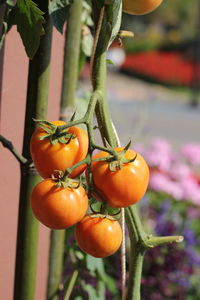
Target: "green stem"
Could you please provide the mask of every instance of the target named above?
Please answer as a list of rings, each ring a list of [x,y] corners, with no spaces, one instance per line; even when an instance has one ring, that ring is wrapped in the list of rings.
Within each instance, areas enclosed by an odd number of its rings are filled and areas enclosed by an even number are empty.
[[[174,243],[172,242],[178,243],[182,242],[184,238],[183,236],[168,236],[158,237],[156,236],[154,237],[155,236],[151,237],[145,241],[146,246],[151,248],[152,247],[158,246],[166,243]]]
[[[97,102],[96,109],[96,115],[99,128],[102,138],[104,145],[106,145],[105,141],[105,137],[110,146],[115,147],[116,147],[117,143],[114,135],[113,132],[112,124],[108,106],[108,103],[106,97],[106,76],[107,72],[106,63],[106,52],[104,52],[94,59],[94,71],[95,69],[94,76],[94,89],[97,89],[102,91],[102,96],[101,100]]]
[[[130,260],[129,283],[128,294],[127,299],[132,300],[140,300],[140,287],[141,281],[142,267],[144,255],[144,249],[141,245],[141,243],[145,237],[145,233],[144,232],[138,215],[136,211],[132,207],[132,211],[128,211],[128,227],[131,244]],[[116,147],[118,143],[118,138],[112,124],[105,95],[106,85],[106,52],[105,52],[95,55],[92,73],[93,88],[101,90],[103,93],[103,98],[100,102],[99,100],[96,108],[96,112],[97,120],[102,137],[102,139],[106,138],[106,139],[112,147]],[[100,33],[99,40],[103,39],[101,34],[105,34],[103,28]],[[97,48],[98,50],[98,43]]]
[[[54,300],[59,299],[59,295],[58,294],[59,290],[59,286],[61,282],[62,271],[63,263],[64,246],[65,238],[65,230],[52,230],[51,233],[50,247],[49,264],[49,273],[47,289],[47,299],[50,300]]]
[[[126,220],[128,224],[131,223],[132,223],[132,225],[135,230],[135,235],[140,243],[145,243],[143,242],[147,239],[147,235],[144,231],[139,215],[138,209],[136,204],[135,204],[127,208],[126,209]]]
[[[75,94],[77,86],[78,75],[79,59],[80,46],[81,32],[81,22],[82,4],[82,0],[76,0],[70,5],[65,40],[64,59],[63,68],[62,91],[61,96],[60,119],[64,120],[66,121],[74,108],[75,104]],[[59,290],[59,286],[61,282],[62,270],[63,263],[64,259],[64,244],[66,232],[65,230],[59,231],[55,231],[53,230],[51,234],[51,243],[50,248],[49,269],[47,291],[47,299],[55,300],[58,299],[58,294],[55,292]],[[74,125],[77,125],[81,123],[80,121],[74,121]]]
[[[140,292],[141,281],[142,271],[144,256],[145,252],[144,249],[140,249],[139,245],[135,245],[135,243],[131,243],[130,255],[129,260],[131,263],[129,269],[129,274],[128,289],[126,297],[126,299],[139,300],[141,299]]]
[[[75,94],[77,86],[79,63],[80,44],[81,38],[81,28],[82,0],[75,0],[70,6],[69,11],[69,15],[67,23],[65,42],[64,56],[63,73],[62,85],[61,104],[61,119],[66,121],[71,113],[75,106]]]
[[[14,293],[14,300],[34,300],[36,269],[37,254],[38,234],[38,221],[33,217],[29,203],[30,195],[33,188],[40,179],[31,165],[26,164],[21,167],[20,199],[19,208],[17,243],[15,274]],[[29,143],[34,127],[33,117],[37,119],[45,119],[47,114],[47,103],[48,93],[49,71],[51,47],[52,30],[52,26],[50,21],[47,16],[47,21],[45,25],[45,30],[46,34],[42,36],[40,46],[33,60],[29,64],[28,88],[27,95],[25,125],[23,147],[23,156],[30,160]],[[43,8],[39,7],[44,11],[47,11],[47,7]]]
[[[0,135],[0,141],[4,147],[8,149],[14,156],[18,161],[19,163],[24,164],[28,162],[26,158],[17,151],[14,147],[11,141],[7,140],[4,136]]]
[[[145,252],[145,248],[143,245],[143,238],[145,235],[138,214],[133,205],[133,206],[126,208],[125,212],[126,214],[126,222],[129,233],[130,241],[129,265],[129,274],[128,289],[126,297],[126,299],[140,300],[140,294],[141,278],[143,262]]]
[[[69,283],[67,287],[67,290],[65,295],[64,300],[69,300],[74,286],[75,284],[79,273],[78,270],[74,270],[74,271],[70,279]]]

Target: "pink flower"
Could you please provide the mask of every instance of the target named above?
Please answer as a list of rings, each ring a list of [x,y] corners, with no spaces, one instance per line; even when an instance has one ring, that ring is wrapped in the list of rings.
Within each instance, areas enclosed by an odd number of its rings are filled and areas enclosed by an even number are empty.
[[[187,165],[183,163],[181,163],[177,161],[173,163],[170,170],[169,171],[169,176],[174,180],[178,181],[184,179],[184,178],[189,176],[193,173],[192,172],[191,168]]]
[[[181,150],[180,151],[183,156],[184,157],[190,162],[188,163],[196,164],[200,164],[200,144],[194,143],[189,143],[185,145],[181,148]]]
[[[170,179],[166,174],[163,174],[159,172],[153,172],[150,177],[150,180],[149,187],[153,189],[154,191],[159,192],[164,192],[168,194],[174,198],[178,200],[181,200],[183,197],[183,192],[181,187],[179,183]]]
[[[163,171],[169,171],[171,167],[171,165],[174,159],[174,155],[172,151],[171,146],[166,140],[159,138],[155,139],[154,139],[149,146],[150,147],[147,147],[144,154],[146,159],[148,163],[151,167],[156,167]]]
[[[193,176],[188,176],[180,181],[180,183],[183,193],[183,197],[184,199],[192,202],[197,205],[200,205],[200,187],[198,183]]]

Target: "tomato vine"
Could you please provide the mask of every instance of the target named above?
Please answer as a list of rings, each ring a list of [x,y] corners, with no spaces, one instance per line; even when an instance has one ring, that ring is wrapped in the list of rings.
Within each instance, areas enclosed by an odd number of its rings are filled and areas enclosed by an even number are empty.
[[[92,168],[94,163],[101,163],[109,164],[115,162],[110,168],[111,173],[123,169],[123,165],[134,163],[137,158],[134,154],[132,158],[126,158],[126,153],[129,151],[130,143],[120,151],[116,151],[116,147],[119,146],[119,140],[111,119],[106,96],[106,53],[109,46],[119,33],[121,21],[122,5],[121,0],[107,0],[99,2],[95,0],[92,0],[92,8],[95,26],[95,33],[93,50],[90,64],[92,91],[88,107],[84,116],[78,120],[73,119],[66,124],[55,126],[52,139],[52,134],[48,132],[47,137],[54,143],[56,138],[58,143],[66,137],[66,131],[76,125],[84,124],[87,130],[89,142],[88,151],[81,159],[65,169],[60,179],[65,182],[69,191],[73,187],[68,185],[67,181],[74,170],[84,165],[87,165],[88,194],[91,198],[96,194],[103,202],[98,215],[91,217],[84,217],[90,222],[94,222],[97,218],[99,223],[104,223],[103,220],[107,222],[112,221],[104,215],[105,219],[100,215],[105,212],[106,201],[105,191],[102,192],[94,181],[94,176]],[[140,300],[140,287],[143,261],[145,253],[147,249],[164,243],[179,242],[183,240],[183,236],[155,237],[146,233],[143,228],[136,205],[131,205],[125,209],[125,215],[131,243],[131,257],[129,265],[129,279],[127,297],[123,291],[122,298]],[[31,128],[30,114],[27,114],[27,129],[25,133],[24,152],[25,156],[21,156],[5,138],[0,137],[0,141],[12,152],[21,164],[22,169],[31,168],[31,164],[27,152],[27,144],[29,144]],[[112,254],[119,246],[121,240],[119,239],[117,246],[114,250],[106,252],[101,256],[101,254],[88,250],[88,245],[84,245],[88,235],[85,232],[80,235],[76,232],[78,242],[86,252],[98,257],[106,256]],[[102,138],[102,142],[103,146],[96,143],[94,136],[94,117],[96,116],[99,130]],[[50,224],[40,216],[41,210],[33,209],[38,219],[51,228],[66,228],[69,224],[63,224],[57,227],[55,224]],[[43,102],[39,102],[34,112],[34,117],[40,117],[40,112],[44,112],[45,108],[41,103]],[[95,149],[108,153],[105,156],[96,158],[92,156]],[[32,193],[32,208],[35,200],[41,200],[36,191],[38,186],[37,184],[33,193],[37,194],[35,198]],[[68,292],[66,293],[70,294],[74,280],[79,274],[74,273]],[[44,125],[51,125],[46,121],[39,121],[39,126]],[[55,187],[55,180],[47,179],[49,183]],[[28,97],[31,97],[32,88],[29,86],[28,93]],[[75,84],[77,73],[72,79]],[[73,136],[67,136],[70,143]],[[29,75],[34,77],[33,70]],[[104,243],[101,237],[101,239],[100,246]],[[122,202],[119,207],[125,207]],[[16,300],[21,291],[21,289],[16,296]],[[41,91],[42,90],[38,90],[38,98]],[[77,229],[81,227],[79,222]],[[59,192],[64,190],[60,187]],[[40,26],[42,21],[40,15]],[[46,183],[45,179],[41,184]],[[94,241],[95,236],[90,240]],[[19,299],[26,299],[19,296]],[[28,105],[32,105],[31,100]],[[38,55],[42,54],[39,50]],[[29,298],[32,299],[33,293]],[[60,211],[63,212],[63,206]],[[81,221],[79,219],[74,223]],[[84,212],[80,218],[84,216]],[[33,69],[33,64],[30,64]],[[30,79],[29,84],[32,84]],[[17,283],[15,288],[17,290]],[[73,221],[70,225],[74,224]]]

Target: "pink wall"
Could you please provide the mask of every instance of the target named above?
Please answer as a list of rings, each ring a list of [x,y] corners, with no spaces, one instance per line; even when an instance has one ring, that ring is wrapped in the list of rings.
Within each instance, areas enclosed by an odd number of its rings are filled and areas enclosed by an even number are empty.
[[[14,145],[20,152],[22,147],[23,131],[25,108],[28,61],[21,40],[14,27],[7,35],[5,47],[4,68],[2,94],[1,121],[1,134],[13,142]],[[15,261],[15,254],[19,192],[19,181],[20,175],[18,163],[8,150],[4,148],[0,145],[0,164],[2,172],[0,178],[0,226],[1,230],[0,241],[0,264],[1,268],[0,285],[0,299],[4,299],[8,300],[12,299]],[[50,83],[49,106],[49,111],[48,116],[49,120],[58,118],[61,79],[63,48],[63,37],[54,30],[53,40],[52,59]],[[40,232],[38,258],[38,264],[36,294],[35,299],[40,300],[45,299],[45,290],[47,271],[48,250],[49,238],[49,230],[41,225]]]

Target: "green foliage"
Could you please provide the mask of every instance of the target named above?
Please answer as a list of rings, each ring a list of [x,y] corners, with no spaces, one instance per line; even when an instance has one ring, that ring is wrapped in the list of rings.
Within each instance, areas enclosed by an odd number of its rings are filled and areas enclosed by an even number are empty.
[[[105,6],[105,16],[103,20],[103,24],[102,26],[103,30],[101,34],[102,38],[99,39],[97,47],[98,54],[100,54],[107,50],[107,49],[111,44],[116,37],[119,31],[121,23],[121,8],[122,2],[119,0],[115,0]],[[97,27],[98,26],[99,14],[103,1],[101,2],[95,1],[93,0],[92,2],[94,15],[94,19],[95,27]]]
[[[93,44],[94,40],[90,30],[89,27],[93,26],[93,22],[91,16],[91,6],[86,2],[88,1],[83,1],[83,6],[81,19],[82,23],[84,26],[82,31],[81,46],[81,52],[84,56],[89,57],[91,56],[92,52]]]
[[[105,292],[105,288],[104,283],[103,285],[101,281],[99,285],[98,285],[97,289],[92,286],[93,285],[83,283],[83,287],[84,289],[88,294],[88,300],[95,300],[93,299],[100,300],[105,300],[105,295],[104,297]]]
[[[9,17],[8,21],[8,25],[9,29],[12,25],[17,25],[17,29],[21,37],[27,54],[29,58],[33,58],[39,46],[40,42],[40,38],[42,34],[44,34],[43,24],[45,20],[44,19],[43,15],[44,13],[37,7],[36,3],[31,0],[18,0],[16,5],[12,11]]]
[[[50,14],[52,18],[53,24],[60,33],[62,33],[64,24],[66,21],[68,14],[69,9],[69,5],[73,3],[74,0],[51,0],[49,4],[49,14]]]
[[[81,49],[85,55],[85,56],[90,57],[92,52],[93,40],[92,34],[90,33],[83,35],[81,42]]]
[[[17,1],[18,0],[1,0],[0,2],[0,6],[2,4],[6,4],[7,6],[14,7]]]
[[[6,35],[9,29],[8,22],[9,16],[12,10],[16,3],[16,0],[1,0],[0,3],[0,5],[4,4],[5,6],[5,10],[3,14],[2,25],[2,29],[0,33],[0,49],[1,49]],[[0,22],[1,24],[1,20]]]

